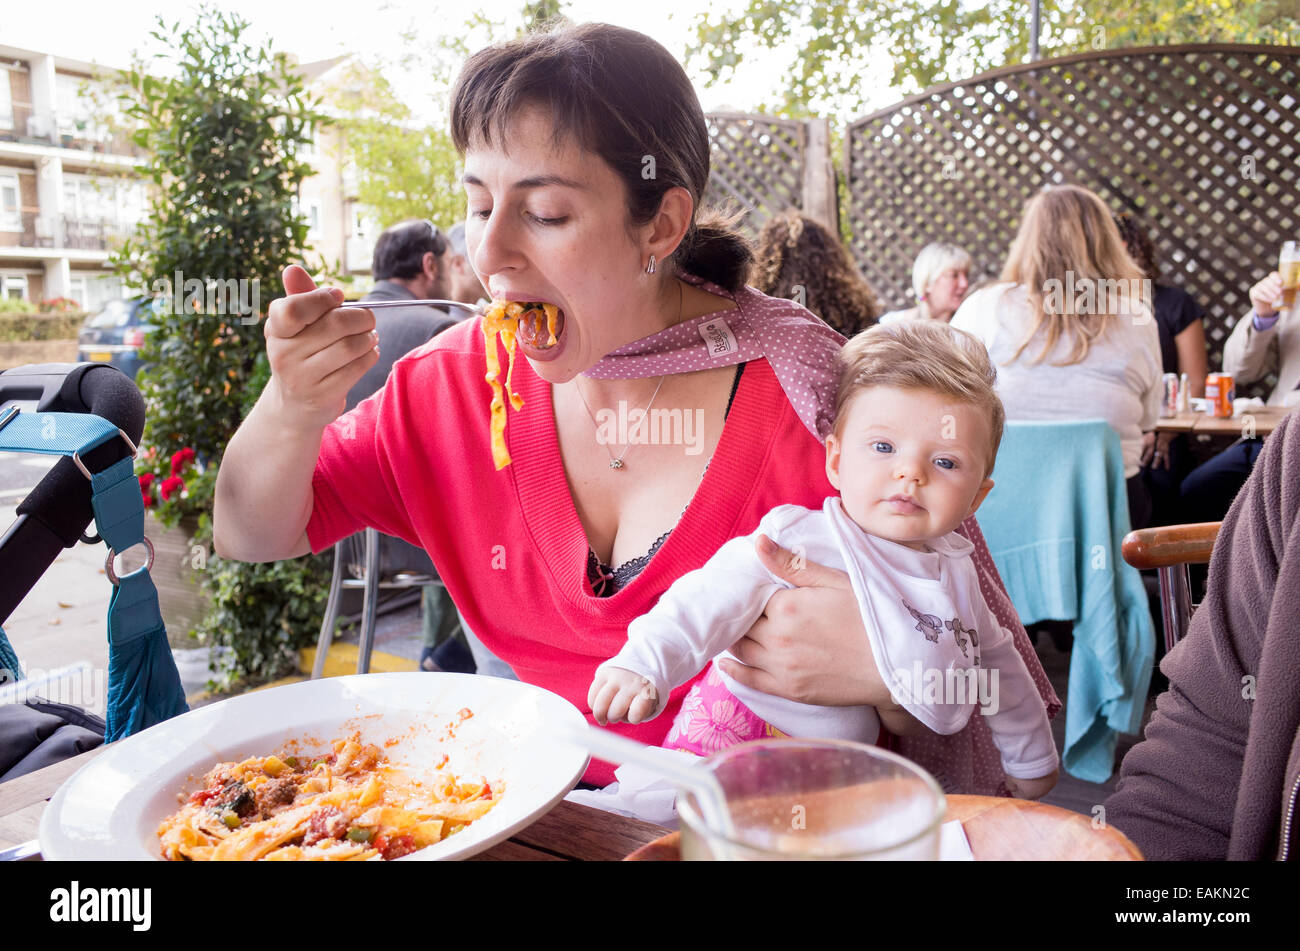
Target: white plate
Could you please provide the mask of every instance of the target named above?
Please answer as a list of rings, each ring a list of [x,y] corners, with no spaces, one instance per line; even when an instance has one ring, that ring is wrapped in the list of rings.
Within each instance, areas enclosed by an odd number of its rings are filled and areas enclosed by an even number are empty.
[[[45,859],[161,859],[156,829],[163,818],[181,808],[176,795],[199,789],[202,775],[218,762],[268,755],[285,743],[296,739],[305,753],[329,750],[329,742],[360,729],[364,742],[398,740],[384,749],[392,763],[418,776],[432,772],[443,751],[450,756],[445,768],[454,774],[503,784],[504,794],[494,809],[456,835],[397,861],[463,858],[492,847],[544,814],[575,785],[588,764],[587,753],[557,738],[557,728],[585,728],[585,718],[566,700],[538,687],[499,678],[449,673],[410,672],[328,678],[250,693],[189,712],[112,745],[75,774],[56,793],[42,817],[38,839]],[[459,723],[457,714],[466,707],[474,716]],[[449,739],[446,727],[456,722]]]

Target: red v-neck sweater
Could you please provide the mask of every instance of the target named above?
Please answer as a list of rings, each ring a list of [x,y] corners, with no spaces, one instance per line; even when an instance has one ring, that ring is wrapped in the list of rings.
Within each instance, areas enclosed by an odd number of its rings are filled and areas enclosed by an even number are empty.
[[[692,501],[664,544],[632,582],[611,597],[596,597],[587,578],[588,541],[572,501],[559,449],[549,386],[522,357],[516,363],[514,381],[525,402],[521,411],[509,411],[506,439],[513,464],[497,472],[493,465],[488,430],[491,389],[485,381],[484,343],[479,321],[468,319],[396,363],[384,390],[326,428],[313,481],[314,507],[307,531],[314,552],[368,525],[426,549],[473,632],[523,680],[556,692],[586,713],[588,689],[596,667],[624,646],[628,623],[649,611],[676,578],[703,565],[728,539],[754,531],[761,517],[776,505],[791,503],[817,508],[834,489],[825,476],[825,449],[799,419],[765,358],[747,364],[714,456]],[[614,726],[614,730],[648,744],[660,745],[691,683],[675,689],[663,714],[646,724]],[[585,778],[600,785],[613,781],[612,767],[595,760]],[[634,457],[623,476],[638,478]]]

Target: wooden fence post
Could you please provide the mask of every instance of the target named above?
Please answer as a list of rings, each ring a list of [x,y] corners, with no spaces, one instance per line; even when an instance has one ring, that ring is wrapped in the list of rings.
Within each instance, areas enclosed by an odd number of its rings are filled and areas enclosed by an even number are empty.
[[[824,226],[834,234],[839,234],[837,191],[834,166],[831,155],[829,120],[821,117],[806,120],[805,127],[806,138],[803,168],[803,213]]]

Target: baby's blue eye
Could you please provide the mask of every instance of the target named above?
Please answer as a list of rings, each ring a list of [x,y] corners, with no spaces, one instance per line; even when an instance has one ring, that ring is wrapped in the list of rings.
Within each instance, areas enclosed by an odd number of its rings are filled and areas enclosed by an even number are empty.
[[[955,469],[957,466],[954,460],[946,458],[939,458],[935,464],[941,468],[948,469]]]
[[[892,445],[886,441],[878,440],[872,443],[872,448],[878,452],[887,453],[894,451]]]

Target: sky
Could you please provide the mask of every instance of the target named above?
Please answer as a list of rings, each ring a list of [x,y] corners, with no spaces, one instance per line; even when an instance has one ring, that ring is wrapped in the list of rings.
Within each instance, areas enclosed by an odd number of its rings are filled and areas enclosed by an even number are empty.
[[[367,63],[403,52],[399,33],[411,27],[435,37],[436,31],[459,25],[473,8],[495,19],[517,16],[523,0],[477,0],[472,8],[457,0],[379,0],[377,11],[367,3],[338,0],[215,0],[219,9],[236,12],[251,23],[252,36],[270,36],[275,48],[295,55],[304,63],[350,52],[359,54]],[[116,67],[129,65],[132,49],[146,54],[159,48],[149,35],[160,12],[170,21],[190,19],[197,3],[163,3],[158,0],[118,0],[110,5],[98,0],[57,0],[53,3],[11,3],[0,21],[0,43]],[[706,9],[714,13],[742,6],[741,0],[572,0],[566,11],[573,21],[600,20],[648,33],[682,61],[696,15]],[[705,88],[703,73],[687,68],[706,112],[730,108],[748,110],[779,87],[784,56],[765,52],[746,57],[733,81],[724,86]],[[394,71],[394,80],[404,98],[419,115],[432,100],[421,76]],[[901,97],[889,91],[884,79],[878,79],[877,105],[884,106]],[[881,65],[881,77],[888,77],[888,63]]]

